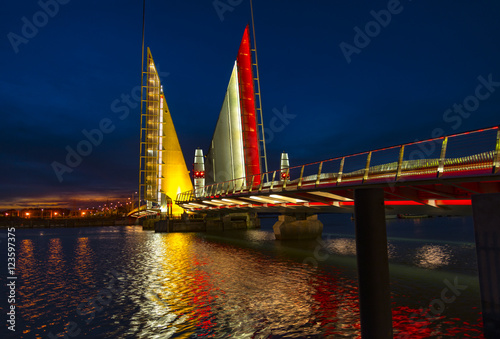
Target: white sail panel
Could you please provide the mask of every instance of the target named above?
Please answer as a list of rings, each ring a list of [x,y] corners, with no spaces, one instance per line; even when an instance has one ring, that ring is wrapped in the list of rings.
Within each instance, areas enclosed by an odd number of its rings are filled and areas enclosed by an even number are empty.
[[[240,100],[238,82],[238,72],[236,62],[235,62],[226,93],[216,126],[209,151],[207,157],[206,168],[207,166],[207,184],[217,182],[217,183],[245,177],[245,163],[243,147],[243,133],[242,133]],[[237,187],[240,187],[241,183],[237,183]]]

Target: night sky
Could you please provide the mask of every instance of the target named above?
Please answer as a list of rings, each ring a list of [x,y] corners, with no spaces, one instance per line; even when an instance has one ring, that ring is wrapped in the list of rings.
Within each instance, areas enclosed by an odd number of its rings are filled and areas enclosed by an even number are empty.
[[[500,124],[500,1],[352,1],[298,1],[254,0],[255,21],[265,123],[268,128],[267,149],[270,169],[277,168],[282,150],[289,152],[292,165],[428,138],[438,129],[449,134]],[[42,8],[45,1],[24,0],[4,2],[0,21],[1,45],[0,111],[2,116],[0,139],[1,156],[0,209],[43,206],[54,204],[80,204],[82,199],[104,200],[131,196],[138,186],[139,148],[139,106],[133,91],[140,84],[142,1],[61,1],[48,0],[47,15]],[[147,1],[146,20],[146,45],[150,47],[157,66],[187,164],[191,168],[195,147],[208,149],[245,25],[250,21],[250,6],[246,0]],[[54,161],[65,165],[68,147],[75,149],[80,140],[87,140],[82,130],[90,131],[108,123],[108,131],[72,171],[58,178],[53,168]],[[484,85],[477,105],[464,113],[454,112],[454,104],[462,104],[470,96],[476,96],[476,88],[483,82],[489,83],[489,93]],[[274,128],[269,127],[274,116]]]

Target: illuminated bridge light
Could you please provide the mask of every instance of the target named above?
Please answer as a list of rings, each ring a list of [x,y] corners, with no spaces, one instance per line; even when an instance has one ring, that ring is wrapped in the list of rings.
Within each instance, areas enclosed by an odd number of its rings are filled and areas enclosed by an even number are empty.
[[[269,199],[264,197],[254,196],[249,196],[248,199],[253,199],[251,200],[259,201],[265,203],[271,203],[273,204],[280,203],[280,201],[272,200],[274,199]]]
[[[273,194],[269,196],[271,198],[285,201],[297,204],[300,203],[305,203],[310,201],[305,200],[288,197],[280,195]]]
[[[225,198],[220,200],[231,203],[238,205],[251,204],[248,202],[239,200],[231,199],[227,199]]]

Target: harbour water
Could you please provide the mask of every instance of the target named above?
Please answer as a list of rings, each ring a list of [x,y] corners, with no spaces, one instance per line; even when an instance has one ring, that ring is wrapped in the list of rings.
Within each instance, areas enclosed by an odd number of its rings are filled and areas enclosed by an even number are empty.
[[[31,338],[128,338],[357,338],[360,332],[354,233],[354,225],[349,216],[319,216],[325,226],[322,239],[301,243],[276,241],[272,232],[273,218],[262,219],[262,229],[216,233],[192,233],[156,234],[135,226],[45,229],[16,229],[16,332],[12,333],[3,326],[0,337]],[[410,338],[481,337],[480,302],[472,218],[401,219],[387,220],[394,330],[396,338]],[[9,306],[5,297],[0,302],[4,320]],[[7,270],[5,259],[1,264],[3,273]],[[5,237],[0,244],[5,254]]]

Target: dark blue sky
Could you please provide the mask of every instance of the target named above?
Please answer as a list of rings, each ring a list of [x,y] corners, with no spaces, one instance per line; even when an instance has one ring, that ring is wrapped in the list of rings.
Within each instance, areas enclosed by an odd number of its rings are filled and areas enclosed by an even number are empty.
[[[437,128],[448,134],[499,124],[500,83],[500,3],[492,1],[353,1],[254,1],[255,18],[265,124],[269,129],[276,111],[290,115],[283,127],[277,118],[274,131],[269,130],[267,147],[270,170],[277,166],[281,150],[288,151],[293,165],[430,137]],[[53,1],[47,1],[49,14],[41,14],[43,1],[25,0],[5,3],[0,20],[1,46],[0,111],[2,115],[0,208],[30,206],[39,201],[66,201],[70,199],[127,196],[137,190],[138,170],[139,107],[131,96],[129,116],[110,107],[123,108],[122,95],[129,95],[140,82],[142,1],[64,1],[56,8]],[[196,146],[207,150],[213,132],[244,28],[251,18],[248,1],[221,0],[214,3],[228,5],[224,13],[218,13],[212,1],[166,1],[152,0],[147,2],[146,41],[161,72],[165,93],[189,169]],[[113,127],[71,173],[63,173],[61,183],[51,166],[54,161],[65,164],[68,146],[74,149],[85,137],[82,131],[98,128],[103,119],[110,119]],[[490,91],[479,93],[488,99],[467,100],[481,83],[479,77],[490,83]],[[463,104],[465,99],[470,109],[461,115],[453,110],[453,104]],[[367,30],[370,36],[356,38],[357,32]],[[342,53],[341,45],[352,54]],[[383,24],[374,23],[376,15]]]

